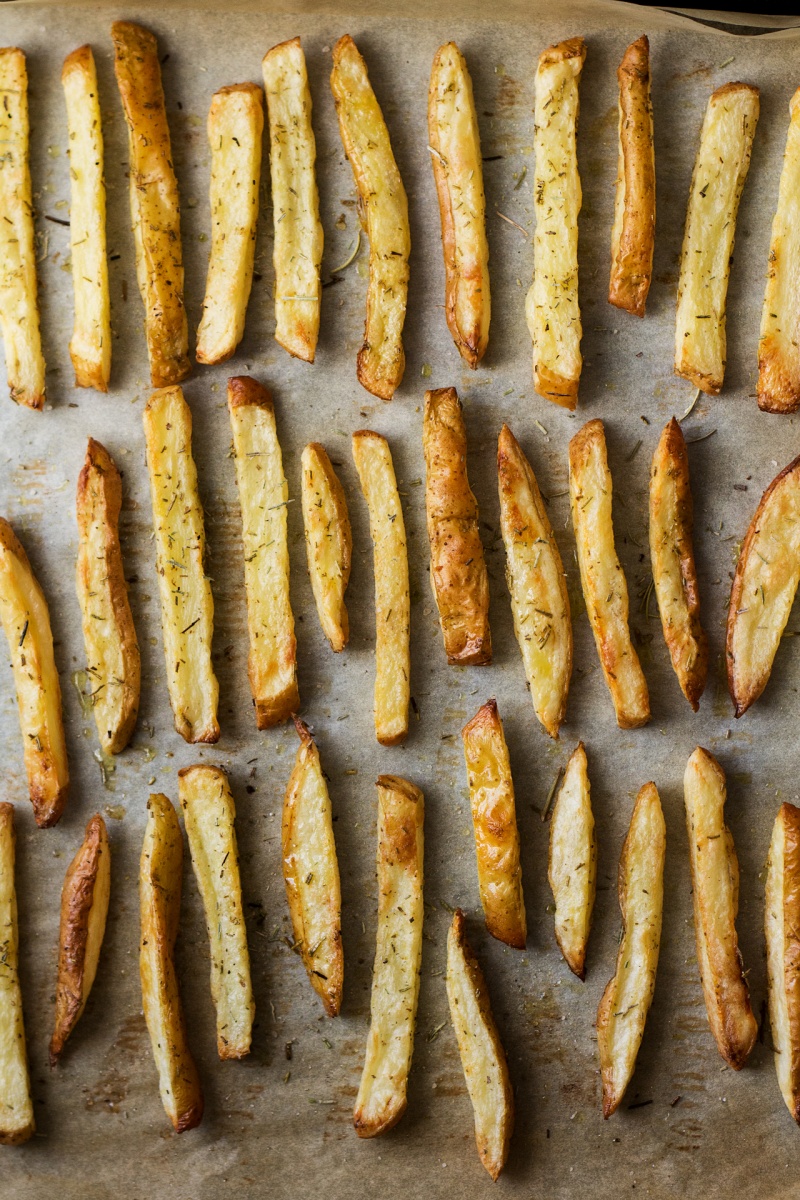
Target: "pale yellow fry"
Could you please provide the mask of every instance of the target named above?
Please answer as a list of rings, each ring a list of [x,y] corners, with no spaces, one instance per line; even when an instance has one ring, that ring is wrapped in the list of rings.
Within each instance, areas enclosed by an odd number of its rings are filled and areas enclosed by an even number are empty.
[[[763,411],[792,413],[800,407],[800,203],[800,88],[793,95],[789,105],[790,117],[779,187],[778,201],[772,227],[766,287],[762,311],[758,357],[758,404]]]
[[[345,493],[324,447],[317,443],[309,443],[304,449],[301,462],[301,497],[309,575],[320,624],[334,652],[343,650],[349,639],[349,620],[344,598],[350,575],[352,552],[352,536]]]
[[[15,837],[13,823],[13,804],[2,802],[0,806],[0,928],[3,942],[2,965],[0,972],[0,1144],[17,1145],[27,1141],[35,1132],[35,1125],[29,1078],[18,966],[18,950],[17,902],[14,877],[15,861]]]
[[[800,808],[783,802],[775,820],[768,857],[765,896],[765,918],[770,1028],[776,1072],[781,1092],[792,1118],[800,1125]]]
[[[585,976],[585,959],[596,889],[597,853],[594,818],[592,813],[586,751],[581,741],[570,757],[553,811],[550,826],[548,878],[555,902],[554,922],[556,939],[569,968],[582,980]]]

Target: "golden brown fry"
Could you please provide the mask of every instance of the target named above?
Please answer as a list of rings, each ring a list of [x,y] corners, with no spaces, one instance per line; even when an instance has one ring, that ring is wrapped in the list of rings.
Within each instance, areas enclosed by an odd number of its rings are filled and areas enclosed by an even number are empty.
[[[775,1055],[775,1067],[781,1092],[793,1119],[800,1125],[800,808],[783,802],[775,820],[768,858],[765,903],[765,932],[766,936],[770,1026]]]
[[[318,443],[309,443],[304,449],[301,462],[301,499],[309,575],[318,615],[324,633],[335,653],[343,650],[349,639],[349,620],[344,598],[350,575],[352,552],[352,535],[345,493],[324,447]]]
[[[619,147],[614,226],[612,232],[612,263],[608,298],[610,303],[640,317],[644,317],[647,297],[651,281],[655,233],[655,170],[652,105],[650,95],[650,59],[648,38],[644,34],[627,48],[617,72],[619,87]]]
[[[2,802],[0,806],[0,927],[3,931],[2,969],[0,973],[0,1144],[17,1145],[28,1141],[35,1131],[35,1125],[29,1078],[18,966],[18,943],[17,905],[14,876],[15,858],[15,837],[13,823],[13,804]]]
[[[585,960],[596,889],[597,853],[594,818],[592,813],[586,751],[581,741],[570,757],[552,814],[550,831],[548,877],[555,903],[554,923],[556,940],[569,967],[582,981],[585,977]]]

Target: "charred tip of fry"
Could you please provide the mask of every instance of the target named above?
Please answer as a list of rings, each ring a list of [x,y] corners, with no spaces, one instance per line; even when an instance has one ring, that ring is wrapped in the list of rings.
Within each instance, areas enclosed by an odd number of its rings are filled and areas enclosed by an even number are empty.
[[[172,1122],[176,1133],[181,1134],[199,1126],[202,1120],[204,1109],[204,1105],[202,1096],[198,1102],[185,1112],[181,1114]]]
[[[237,376],[228,378],[227,388],[228,404],[231,411],[246,405],[256,405],[270,410],[274,409],[273,398],[269,388],[250,376]]]
[[[542,52],[539,58],[539,65],[555,63],[574,58],[585,59],[586,51],[585,42],[583,36],[576,36],[552,45]]]
[[[313,738],[308,725],[295,713],[291,713],[291,717],[297,733],[300,740],[303,745],[308,745],[313,743]]]

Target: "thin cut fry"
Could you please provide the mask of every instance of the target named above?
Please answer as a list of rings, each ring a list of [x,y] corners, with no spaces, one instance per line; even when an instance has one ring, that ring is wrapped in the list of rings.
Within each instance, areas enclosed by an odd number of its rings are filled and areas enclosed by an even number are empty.
[[[800,409],[800,223],[796,209],[796,198],[800,190],[800,88],[794,94],[789,104],[790,118],[780,181],[777,209],[773,219],[766,286],[762,311],[758,357],[758,403],[761,410],[777,413],[792,413]]]
[[[570,757],[551,817],[548,876],[555,903],[555,937],[567,964],[578,978],[585,979],[585,960],[596,889],[597,853],[594,818],[592,813],[586,751],[581,741]]]
[[[309,575],[320,624],[333,650],[339,653],[349,641],[349,620],[344,598],[350,575],[352,552],[352,535],[345,493],[323,446],[318,443],[309,443],[304,449],[301,462],[301,497]]]
[[[617,72],[619,88],[619,146],[614,225],[612,232],[612,263],[608,298],[610,303],[643,318],[651,280],[655,233],[655,169],[652,106],[650,96],[650,67],[649,40],[644,34],[627,48]]]
[[[800,1125],[800,808],[783,802],[775,820],[768,858],[765,903],[765,920],[770,1026],[776,1071],[781,1092],[792,1118]]]
[[[13,804],[0,802],[0,927],[3,931],[2,969],[0,973],[0,1144],[17,1145],[28,1141],[35,1131],[35,1125],[29,1078],[18,966],[18,948],[17,905],[14,876],[15,860],[15,836],[13,824]]]

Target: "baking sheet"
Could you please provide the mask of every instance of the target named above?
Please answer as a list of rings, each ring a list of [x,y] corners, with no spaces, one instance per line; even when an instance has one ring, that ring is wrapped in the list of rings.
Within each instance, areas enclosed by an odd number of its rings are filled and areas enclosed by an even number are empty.
[[[3,1194],[16,1198],[219,1197],[483,1196],[491,1186],[475,1154],[471,1112],[447,1011],[443,972],[450,907],[462,904],[489,983],[516,1090],[518,1123],[500,1195],[673,1197],[692,1189],[707,1197],[794,1197],[800,1137],[779,1096],[767,1034],[739,1076],[724,1068],[707,1026],[695,958],[681,781],[687,756],[698,742],[717,754],[729,777],[728,817],[741,863],[740,939],[757,1015],[764,1005],[763,869],[773,817],[782,798],[797,801],[797,641],[783,641],[766,695],[736,724],[721,671],[725,614],[736,550],[763,488],[798,450],[797,419],[760,414],[752,397],[764,274],[798,45],[795,34],[737,37],[671,14],[614,3],[507,3],[487,16],[480,3],[409,4],[405,20],[390,3],[280,2],[224,6],[3,4],[0,40],[29,54],[32,155],[49,404],[43,416],[0,402],[0,509],[16,526],[49,598],[63,688],[73,782],[68,810],[56,830],[37,831],[29,809],[11,675],[0,690],[0,741],[6,797],[16,802],[22,978],[38,1134],[26,1147],[1,1151]],[[214,659],[220,682],[222,737],[216,747],[190,748],[174,733],[166,692],[141,416],[150,387],[128,216],[126,135],[113,75],[109,24],[119,16],[142,20],[158,33],[181,198],[189,329],[199,321],[207,259],[209,159],[204,127],[212,90],[238,80],[260,81],[260,57],[275,42],[302,33],[311,78],[325,244],[324,278],[348,257],[356,236],[355,189],[340,144],[328,84],[331,46],[350,32],[366,57],[410,197],[412,246],[404,383],[389,406],[367,395],[354,378],[363,325],[366,250],[324,295],[317,364],[294,362],[273,342],[271,214],[266,187],[246,336],[231,364],[197,369],[187,382],[216,604]],[[313,724],[330,784],[342,881],[346,977],[342,1017],[326,1020],[292,951],[280,864],[280,807],[297,742],[291,729],[255,732],[246,673],[247,647],[238,507],[225,400],[226,376],[249,371],[273,389],[291,496],[298,497],[301,447],[312,438],[325,442],[346,487],[354,532],[350,647],[335,659],[320,632],[305,568],[300,505],[289,505],[289,523],[303,716]],[[729,357],[724,395],[700,400],[684,425],[690,447],[704,620],[712,645],[710,682],[697,717],[681,697],[654,612],[640,605],[649,579],[646,520],[648,463],[663,423],[686,410],[694,391],[671,374],[675,288],[686,200],[703,109],[711,89],[732,78],[759,84],[763,107],[740,213],[728,305]],[[187,863],[178,959],[183,998],[207,1101],[201,1129],[175,1138],[162,1111],[139,997],[137,868],[148,790],[163,790],[176,801],[176,769],[200,760],[224,765],[234,788],[257,1011],[253,1056],[242,1064],[217,1062],[202,907]],[[585,367],[574,417],[534,396],[523,303],[532,268],[531,242],[496,212],[532,229],[532,103],[536,56],[548,44],[578,32],[587,35],[578,147],[585,200],[579,230]],[[358,1142],[350,1122],[366,1039],[375,926],[375,778],[381,770],[405,774],[425,790],[426,942],[408,1113],[395,1131],[371,1143]],[[144,665],[140,727],[106,788],[95,756],[97,738],[70,679],[85,664],[74,585],[74,489],[88,434],[106,443],[124,472],[123,548]],[[464,369],[444,323],[440,235],[425,123],[427,78],[435,48],[452,37],[464,50],[473,76],[484,152],[493,295],[490,350],[477,373]],[[511,423],[547,494],[574,601],[575,669],[562,741],[552,745],[535,722],[513,633],[499,536],[494,451],[501,421]],[[424,388],[455,384],[465,405],[471,482],[479,500],[491,585],[494,665],[460,669],[446,666],[427,571],[420,419]],[[650,778],[659,784],[668,827],[664,928],[655,999],[625,1105],[603,1123],[593,1017],[615,959],[620,924],[615,885],[617,860],[637,788]],[[97,57],[106,146],[114,347],[112,389],[107,397],[74,389],[67,348],[72,320],[67,228],[68,172],[60,64],[70,49],[89,40]],[[632,621],[653,698],[653,723],[633,733],[617,730],[579,593],[567,499],[567,441],[585,419],[604,418],[615,485],[615,528],[632,598]],[[412,582],[412,691],[420,712],[404,748],[378,748],[372,726],[372,570],[367,518],[350,457],[349,433],[367,426],[389,437],[405,506]],[[644,323],[606,305],[616,154],[616,67],[626,45],[644,30],[651,34],[658,182],[655,275]],[[460,727],[493,694],[504,718],[517,791],[530,945],[522,955],[487,938],[480,917]],[[106,941],[94,991],[57,1072],[48,1071],[60,885],[87,818],[105,812],[113,848],[113,888]],[[548,828],[539,815],[557,772],[580,737],[587,745],[599,842],[598,891],[585,985],[571,977],[554,944],[546,870]]]

